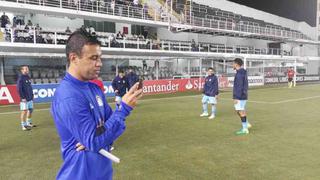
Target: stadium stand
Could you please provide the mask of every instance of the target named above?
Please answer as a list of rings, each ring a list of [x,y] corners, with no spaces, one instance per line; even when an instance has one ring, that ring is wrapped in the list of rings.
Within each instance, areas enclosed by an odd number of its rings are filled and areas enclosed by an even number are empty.
[[[223,53],[254,54],[277,55],[281,55],[281,50],[279,49],[271,48],[265,49],[250,47],[238,46],[240,45],[231,46],[224,44],[218,44],[207,42],[199,42],[197,46],[194,42],[190,41],[186,41],[162,40],[157,41],[153,39],[146,39],[141,35],[134,35],[118,36],[114,33],[98,32],[94,32],[103,47],[123,48],[144,49],[156,49],[168,51],[195,51],[204,52]],[[46,27],[40,29],[39,27],[23,25],[17,25],[14,29],[9,26],[5,27],[5,39],[8,41],[24,43],[56,44],[65,44],[68,37],[69,33],[62,29],[59,31],[55,32]],[[13,32],[13,35],[10,33]]]
[[[311,40],[308,36],[298,31],[259,20],[219,9],[199,4],[193,2],[190,9],[190,0],[184,0],[174,4],[174,13],[180,20],[174,23],[188,24],[193,26],[210,28],[218,30],[227,30],[236,31],[231,34],[236,32],[247,33],[255,33],[259,35],[263,38],[268,39],[276,37]],[[148,5],[148,0],[143,6],[142,4],[134,5],[132,1],[124,1],[120,0],[114,1],[100,1],[96,0],[92,1],[65,0],[47,1],[30,0],[26,1],[13,1],[11,2],[25,3],[34,5],[55,7],[95,13],[134,18],[155,21],[171,21],[175,18],[168,18],[170,15],[166,9],[167,5],[157,9],[155,9]],[[179,29],[179,25],[177,29],[179,31],[190,31],[190,29]],[[185,19],[182,23],[180,19]],[[4,0],[7,1],[11,0]]]
[[[104,51],[116,49],[127,54],[131,49],[149,50],[150,54],[159,53],[155,56],[169,52],[165,54],[180,52],[174,56],[182,55],[184,58],[188,55],[198,57],[200,53],[219,57],[212,60],[212,64],[205,65],[198,67],[200,63],[194,63],[187,69],[186,60],[180,70],[180,63],[176,63],[166,64],[162,64],[159,68],[154,65],[146,67],[138,65],[132,65],[128,62],[123,65],[113,63],[111,69],[102,73],[101,77],[106,80],[112,80],[118,69],[127,70],[129,66],[133,67],[135,72],[145,80],[172,78],[176,76],[201,76],[204,68],[211,66],[222,67],[216,60],[227,59],[231,56],[244,56],[253,58],[294,58],[296,45],[289,44],[287,49],[281,46],[289,39],[296,39],[311,40],[305,33],[286,27],[217,8],[186,0],[173,1],[172,12],[170,8],[171,1],[156,0],[152,1],[124,1],[120,0],[106,1],[56,0],[52,1],[40,0],[17,1],[13,0],[3,0],[7,2],[11,2],[20,5],[27,5],[30,9],[35,8],[50,7],[54,11],[67,10],[72,19],[80,13],[86,13],[86,16],[80,16],[82,22],[77,28],[68,24],[56,28],[41,26],[41,22],[34,21],[34,25],[28,18],[20,18],[24,13],[15,13],[12,21],[6,17],[1,19],[1,28],[0,41],[9,46],[21,45],[27,48],[33,44],[42,46],[49,49],[49,53],[56,52],[62,48],[71,32],[81,26],[86,26],[87,30],[98,37]],[[154,28],[153,32],[146,35],[140,32],[135,35],[134,31],[125,33],[121,27],[109,32],[98,30],[82,21],[96,19],[95,15],[110,15],[108,21],[114,21],[117,25],[119,18],[121,23],[127,22],[127,26],[134,25],[137,19],[141,20],[142,24]],[[39,66],[35,65],[30,68],[33,80],[35,84],[48,83],[58,83],[65,72],[65,67],[59,67],[57,71],[43,65]],[[184,37],[180,38],[179,32],[185,32]],[[202,34],[214,35],[210,39]],[[222,73],[229,73],[225,66]],[[222,40],[215,37],[221,37],[228,40]],[[137,58],[140,62],[146,58]],[[49,16],[60,16],[54,13]],[[248,41],[243,44],[242,39]],[[273,42],[277,46],[270,46]],[[8,82],[15,82],[9,78]],[[125,22],[122,18],[128,18]],[[153,61],[151,56],[148,60]],[[253,39],[251,42],[246,39]],[[164,23],[159,26],[159,22]],[[197,60],[201,62],[205,59]]]
[[[187,23],[196,26],[215,28],[220,28],[228,30],[257,33],[259,34],[272,35],[292,38],[303,39],[310,39],[308,36],[298,31],[294,30],[284,27],[252,18],[243,16],[241,15],[204,5],[193,2],[190,9],[190,1],[186,0],[180,1],[174,1],[175,3],[173,6],[174,11],[183,13],[186,18],[184,23]]]

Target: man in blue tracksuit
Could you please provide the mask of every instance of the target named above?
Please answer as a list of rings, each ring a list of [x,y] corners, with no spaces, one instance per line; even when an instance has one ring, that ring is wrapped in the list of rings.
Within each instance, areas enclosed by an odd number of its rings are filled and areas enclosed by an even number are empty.
[[[128,83],[127,78],[126,78],[123,70],[119,70],[118,75],[119,76],[116,76],[112,82],[112,86],[115,93],[115,101],[118,107],[119,104],[120,105],[121,100],[124,95],[126,94],[128,87]]]
[[[236,58],[233,63],[233,67],[236,72],[235,79],[234,77],[233,94],[234,106],[236,111],[240,118],[242,123],[242,128],[238,131],[235,133],[238,135],[242,135],[249,134],[249,130],[247,129],[251,128],[251,126],[247,119],[246,111],[245,107],[247,102],[248,96],[248,80],[247,71],[242,67],[243,63],[243,60],[239,58]]]
[[[20,97],[20,103],[21,117],[20,115],[22,130],[26,131],[31,129],[31,127],[35,127],[36,126],[32,124],[32,119],[31,121],[33,109],[33,90],[31,84],[31,80],[28,74],[29,74],[29,70],[28,66],[24,65],[20,67],[20,70],[21,74],[18,79],[17,84],[18,93]]]
[[[111,160],[103,156],[98,153],[101,148],[109,150],[110,146],[125,130],[125,118],[129,115],[136,103],[142,94],[142,90],[138,90],[138,84],[132,87],[129,92],[124,95],[119,107],[113,112],[111,108],[105,100],[105,96],[96,84],[89,81],[98,78],[99,73],[102,66],[101,56],[102,54],[99,41],[84,29],[80,29],[71,34],[67,42],[66,49],[66,53],[69,65],[68,72],[55,92],[54,99],[52,103],[51,112],[59,135],[61,140],[61,147],[63,162],[62,166],[56,178],[60,180],[111,180],[113,172]]]
[[[204,85],[202,102],[203,108],[203,113],[199,116],[201,117],[205,117],[209,116],[208,111],[208,104],[211,104],[212,106],[211,117],[210,115],[209,119],[215,119],[216,109],[217,100],[219,92],[218,85],[218,80],[214,73],[214,72],[213,68],[208,68],[208,75],[205,79],[205,83]]]
[[[126,77],[128,84],[128,88],[130,89],[135,83],[139,82],[139,78],[137,74],[133,71],[132,67],[130,67],[129,70],[128,75],[127,73]]]

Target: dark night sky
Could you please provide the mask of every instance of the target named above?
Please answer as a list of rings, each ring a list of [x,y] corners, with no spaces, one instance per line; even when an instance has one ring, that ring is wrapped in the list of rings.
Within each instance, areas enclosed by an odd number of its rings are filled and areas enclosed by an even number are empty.
[[[238,3],[247,6],[277,15],[283,17],[284,17],[298,21],[304,21],[310,25],[312,26],[316,26],[316,10],[317,5],[316,4],[317,0],[228,0],[230,1]]]

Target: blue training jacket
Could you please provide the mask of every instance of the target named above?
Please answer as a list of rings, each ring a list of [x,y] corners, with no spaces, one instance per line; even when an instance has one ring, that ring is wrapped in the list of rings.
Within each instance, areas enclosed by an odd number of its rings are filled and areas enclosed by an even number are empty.
[[[133,85],[139,81],[139,79],[138,75],[137,75],[133,72],[131,72],[127,74],[126,77],[128,84],[128,89],[130,89]]]
[[[120,107],[113,112],[111,108],[107,103],[103,92],[94,84],[90,82],[84,82],[77,79],[67,73],[58,88],[56,89],[54,99],[52,103],[51,112],[59,135],[61,140],[61,149],[63,161],[64,161],[56,179],[61,180],[111,180],[113,172],[111,160],[99,154],[98,151],[103,148],[108,150],[110,146],[125,130],[125,119],[133,109],[121,101]],[[76,143],[80,143],[86,147],[85,151],[76,152]]]
[[[208,96],[213,97],[219,94],[218,81],[217,77],[213,74],[214,75],[207,76],[205,79],[205,81],[203,93]]]
[[[248,82],[247,71],[245,69],[241,68],[242,69],[237,70],[234,80],[233,93],[233,99],[240,100],[247,100],[248,98]]]
[[[27,75],[25,75],[21,74],[18,79],[17,82],[17,88],[19,95],[21,99],[26,99],[26,101],[30,101],[33,100],[33,90],[31,84],[31,80],[29,76]]]
[[[118,90],[118,93],[116,93],[116,96],[120,96],[121,97],[125,95],[127,91],[128,86],[128,82],[126,77],[120,78],[122,77],[116,76],[114,80],[112,82],[112,86],[115,92],[115,90]]]

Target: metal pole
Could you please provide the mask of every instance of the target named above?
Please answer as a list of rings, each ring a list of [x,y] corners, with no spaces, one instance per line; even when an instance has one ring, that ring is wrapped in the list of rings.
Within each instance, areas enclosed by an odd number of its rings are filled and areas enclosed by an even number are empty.
[[[14,34],[13,36],[14,32],[13,28],[9,29],[11,30],[11,35],[10,33],[11,39],[11,43],[15,42],[14,41]]]
[[[190,16],[189,14],[190,18],[190,25],[192,22],[192,0],[190,0]]]
[[[202,81],[201,83],[202,73],[202,59],[199,59],[199,65],[200,69],[199,76],[199,91],[200,91],[202,87],[201,88]]]
[[[297,70],[297,59],[295,59],[294,66],[294,87],[296,87],[296,79],[297,75],[296,77],[297,72],[296,74]]]
[[[156,80],[159,80],[159,62],[157,59],[155,63],[156,67]]]
[[[244,57],[244,69],[247,69],[247,59],[248,58]]]
[[[6,85],[4,78],[4,58],[2,58],[1,61],[1,68],[0,66],[1,70],[0,68],[1,74],[0,76],[1,80],[1,85]]]
[[[262,71],[263,77],[263,86],[265,83],[265,60],[263,60],[263,67]]]
[[[55,45],[57,45],[57,32],[55,32]]]
[[[119,75],[118,74],[119,69],[117,68],[119,68],[118,65],[118,60],[116,60],[116,75],[115,76]]]
[[[187,72],[188,70],[188,76],[192,77],[191,76],[190,71],[191,66],[191,62],[189,58],[188,61],[188,67]]]
[[[66,67],[66,72],[68,72],[69,67],[69,63],[66,63],[65,69]]]
[[[33,28],[33,32],[34,44],[36,44],[36,30],[37,29]]]

